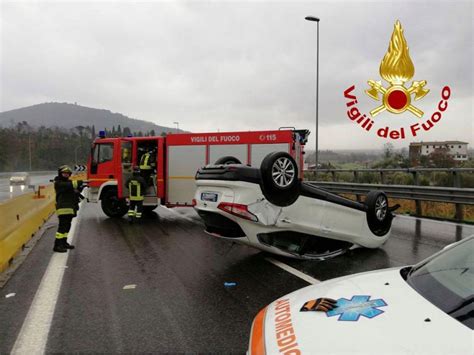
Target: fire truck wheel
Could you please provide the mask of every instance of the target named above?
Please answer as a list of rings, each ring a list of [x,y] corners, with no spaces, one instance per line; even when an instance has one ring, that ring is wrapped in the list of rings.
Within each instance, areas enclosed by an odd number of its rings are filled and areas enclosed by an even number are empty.
[[[370,191],[367,196],[365,203],[367,207],[367,222],[370,229],[374,234],[378,236],[382,236],[386,234],[390,229],[393,217],[388,205],[388,199],[385,193],[378,191]]]
[[[300,185],[301,183],[298,178],[298,168],[294,159],[287,152],[274,152],[267,155],[263,160],[260,167],[261,181],[261,189],[266,199],[270,202],[278,206],[283,207],[291,205],[298,199],[300,192]]]
[[[225,156],[215,160],[217,161],[213,164],[216,165],[221,165],[238,164],[242,164],[239,159],[236,158],[232,156]]]
[[[128,208],[125,200],[117,197],[117,189],[109,189],[102,193],[101,206],[103,211],[107,216],[115,218],[120,218],[124,216],[127,212]]]

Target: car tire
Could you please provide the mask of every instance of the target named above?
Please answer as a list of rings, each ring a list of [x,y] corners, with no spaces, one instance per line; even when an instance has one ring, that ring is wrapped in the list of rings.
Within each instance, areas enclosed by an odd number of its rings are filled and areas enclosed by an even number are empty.
[[[388,199],[385,193],[381,191],[370,191],[367,195],[365,203],[367,207],[367,221],[369,228],[375,235],[380,236],[384,236],[390,230],[393,217],[388,205]]]
[[[295,160],[286,152],[274,152],[267,155],[263,160],[260,167],[261,181],[261,190],[266,199],[273,204],[281,207],[285,207],[293,204],[298,199],[300,192],[300,187],[301,183],[298,177],[298,167]]]
[[[225,156],[215,160],[217,161],[213,164],[216,165],[221,165],[238,164],[242,164],[239,159],[236,158],[232,156]]]
[[[103,211],[108,217],[117,218],[121,218],[127,213],[128,209],[125,199],[119,199],[117,195],[117,189],[109,189],[102,193],[101,200],[101,206]]]

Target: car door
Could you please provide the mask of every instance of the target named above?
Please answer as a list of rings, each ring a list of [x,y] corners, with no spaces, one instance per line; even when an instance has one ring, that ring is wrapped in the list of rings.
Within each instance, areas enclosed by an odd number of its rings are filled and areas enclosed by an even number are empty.
[[[321,228],[324,237],[338,236],[342,238],[348,237],[356,235],[356,236],[360,235],[362,226],[366,216],[365,212],[361,211],[331,202],[326,202],[324,210],[324,215],[322,219]]]
[[[290,206],[283,208],[277,223],[277,227],[286,228],[308,234],[320,235],[321,225],[324,215],[325,215],[326,201],[318,199],[305,197],[306,196],[300,196],[295,203]]]

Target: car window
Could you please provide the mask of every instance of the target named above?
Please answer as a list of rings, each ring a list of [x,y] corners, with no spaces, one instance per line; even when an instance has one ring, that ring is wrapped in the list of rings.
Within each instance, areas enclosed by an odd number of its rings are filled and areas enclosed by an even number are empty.
[[[448,314],[460,321],[472,329],[474,328],[474,239],[472,237],[467,240],[446,250],[425,262],[414,267],[407,279],[408,283],[424,297]]]

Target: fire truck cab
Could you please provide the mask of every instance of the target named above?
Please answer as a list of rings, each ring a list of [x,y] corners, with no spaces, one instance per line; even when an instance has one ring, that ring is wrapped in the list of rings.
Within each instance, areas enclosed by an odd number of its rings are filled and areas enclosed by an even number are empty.
[[[145,194],[144,205],[145,211],[151,211],[161,204],[168,207],[191,206],[196,188],[194,178],[198,169],[209,164],[240,163],[257,167],[268,153],[279,151],[289,152],[297,161],[302,177],[304,148],[309,132],[309,130],[281,129],[268,131],[204,133],[169,134],[165,136],[111,138],[99,137],[93,142],[87,168],[89,187],[87,194],[87,202],[101,202],[102,211],[109,217],[122,217],[127,211],[128,190],[126,184],[127,179],[132,176],[133,168],[139,166],[142,155],[148,152],[152,155],[155,167]]]

